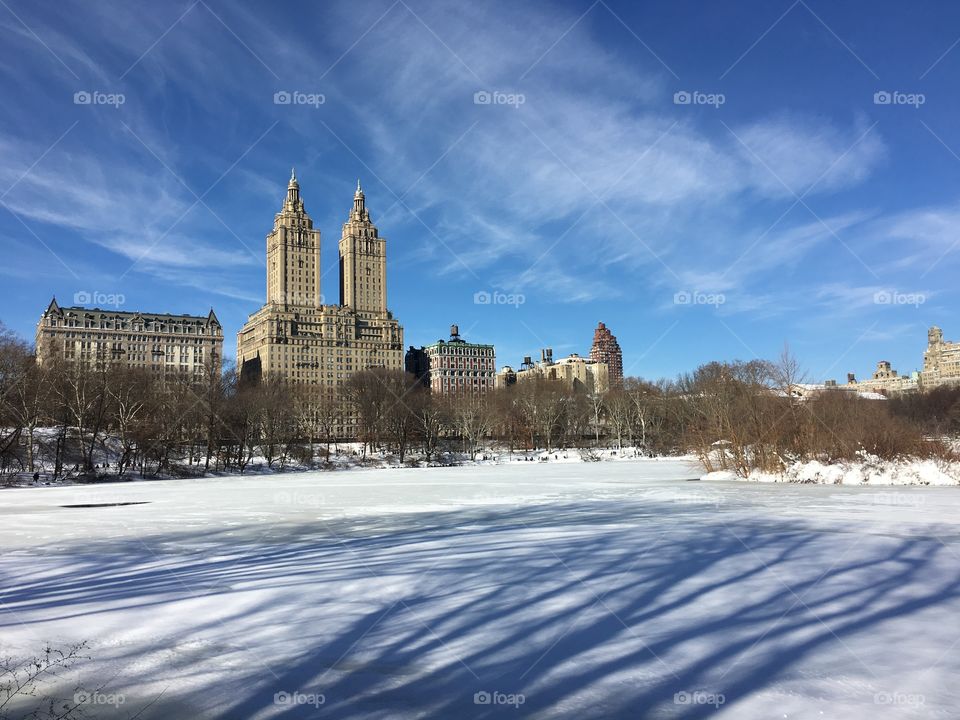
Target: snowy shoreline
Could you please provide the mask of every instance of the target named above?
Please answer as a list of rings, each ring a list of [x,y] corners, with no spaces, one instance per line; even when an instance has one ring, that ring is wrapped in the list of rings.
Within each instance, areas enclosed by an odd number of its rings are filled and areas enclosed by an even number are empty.
[[[798,462],[791,465],[781,474],[751,471],[748,477],[742,477],[731,471],[713,471],[700,476],[702,481],[732,481],[780,484],[809,484],[859,486],[960,486],[960,465],[932,460],[910,460],[890,461],[877,458],[866,458],[860,461],[825,464],[818,461]]]
[[[224,478],[245,478],[267,476],[284,476],[301,473],[327,473],[370,470],[431,469],[466,467],[512,466],[522,463],[558,465],[619,462],[684,460],[697,467],[699,463],[694,455],[672,455],[649,456],[636,447],[612,448],[573,448],[561,450],[517,450],[510,452],[487,449],[478,450],[473,459],[466,453],[453,452],[443,453],[429,461],[408,459],[401,463],[395,455],[374,453],[362,457],[360,443],[341,443],[339,451],[331,454],[329,462],[315,462],[310,465],[288,463],[285,467],[270,467],[263,456],[254,457],[244,472],[217,470],[204,471],[200,468],[201,458],[195,466],[181,466],[182,473],[167,473],[151,476],[142,476],[135,470],[128,471],[122,478],[108,471],[96,479],[87,478],[71,473],[54,481],[49,469],[39,468],[40,479],[34,482],[32,473],[25,471],[7,477],[0,485],[0,489],[33,488],[75,486],[94,486],[108,484],[147,483],[170,480],[210,480]],[[101,461],[116,459],[101,457]],[[113,463],[104,463],[108,468]]]
[[[346,471],[415,469],[435,470],[447,468],[514,466],[518,463],[541,465],[595,464],[684,461],[691,465],[691,478],[706,482],[730,482],[776,484],[805,484],[857,486],[960,486],[960,464],[925,460],[886,461],[875,457],[865,457],[860,461],[828,464],[815,461],[793,463],[781,474],[753,470],[746,478],[728,470],[703,473],[699,460],[693,455],[649,457],[637,448],[607,449],[571,449],[550,451],[536,450],[505,453],[488,450],[478,452],[474,460],[463,454],[451,453],[440,459],[399,463],[395,457],[387,455],[374,455],[363,458],[352,451],[360,449],[348,446],[348,451],[335,454],[328,465],[269,468],[263,458],[256,458],[245,473],[216,471],[191,475],[167,474],[155,477],[141,477],[131,474],[123,478],[108,475],[96,480],[84,480],[74,477],[54,481],[47,475],[41,474],[41,480],[35,483],[29,473],[22,473],[0,489],[59,487],[141,483],[175,480],[209,481],[227,478],[252,478],[268,476],[288,476],[309,473],[338,473]]]

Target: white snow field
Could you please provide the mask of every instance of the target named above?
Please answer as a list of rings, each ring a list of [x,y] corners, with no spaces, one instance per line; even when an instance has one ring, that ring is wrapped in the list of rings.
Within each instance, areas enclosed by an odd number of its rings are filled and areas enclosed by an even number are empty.
[[[700,718],[957,718],[960,712],[960,489],[941,487],[878,488],[689,481],[702,473],[683,459],[307,473],[10,490],[0,493],[0,655],[32,656],[45,646],[87,641],[89,660],[43,685],[41,695],[73,698],[77,685],[93,693],[83,711],[93,718]],[[63,505],[143,503],[69,509]]]

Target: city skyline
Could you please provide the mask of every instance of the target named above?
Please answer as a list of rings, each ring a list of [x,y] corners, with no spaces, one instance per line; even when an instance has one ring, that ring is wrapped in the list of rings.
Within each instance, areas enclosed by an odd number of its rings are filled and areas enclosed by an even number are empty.
[[[82,307],[88,309],[101,311],[104,315],[108,315],[112,312],[117,312],[125,314],[132,312],[145,315],[152,315],[157,313],[149,309],[128,307],[124,297],[119,303],[110,296],[103,293],[85,293],[81,291],[74,296],[75,307]],[[320,283],[329,272],[329,267],[325,271],[322,261],[320,267],[320,277],[317,283],[310,292],[316,295],[316,299],[320,305],[337,306],[336,299],[327,297],[322,291]],[[297,194],[296,201],[300,203],[300,211],[303,211],[303,203],[299,195],[299,185],[296,175],[296,169],[292,168],[287,190],[288,195],[284,203],[289,204],[290,200],[289,196],[290,188],[295,186]],[[475,293],[474,303],[479,305],[496,303],[496,291],[492,293],[481,291],[479,292],[486,297],[479,301]],[[224,358],[229,361],[236,359],[236,353],[230,354],[231,346],[229,342],[224,345]],[[600,320],[599,327],[595,330],[594,341],[594,347],[597,341],[597,333],[602,331],[609,336],[609,331],[604,322]],[[496,369],[509,368],[515,365],[519,365],[521,361],[512,362],[501,359]],[[901,376],[918,375],[924,366],[922,362],[916,368],[903,372]],[[846,374],[848,378],[852,375],[856,375],[860,379],[869,378],[873,369],[862,373],[853,371]],[[436,341],[423,343],[419,342],[412,344],[406,343],[411,349],[417,345],[429,345],[444,341],[442,334]],[[358,178],[354,197],[360,197],[362,202],[363,194],[361,190],[361,182]],[[278,301],[270,293],[269,288],[266,289],[265,298],[268,303]],[[837,380],[834,378],[805,378],[809,381],[816,382]],[[103,295],[105,300],[104,307],[96,305],[97,295]],[[546,348],[553,349],[554,345],[549,343],[533,350],[540,353]],[[322,243],[319,239],[321,230],[317,229],[317,249],[322,248]],[[558,347],[576,347],[576,343],[562,343]],[[883,360],[878,360],[875,365],[885,364],[889,366],[891,362]],[[577,349],[569,350],[568,354],[577,355],[581,354]],[[593,354],[593,350],[588,350],[582,354],[587,357]],[[291,294],[301,300],[299,291]],[[239,374],[242,363],[238,363],[236,369]],[[216,310],[211,305],[210,312],[211,316]],[[44,323],[42,317],[35,329]],[[496,340],[491,340],[490,344],[496,347]],[[55,294],[52,298],[52,303],[57,303]],[[522,357],[533,356],[534,352]],[[236,350],[237,346],[234,344],[232,349]],[[645,379],[660,379],[649,377]],[[678,376],[683,371],[678,371]],[[617,343],[614,337],[613,342]],[[287,296],[286,291],[283,296]]]
[[[217,312],[229,339],[265,300],[263,242],[293,164],[319,230],[334,238],[358,176],[391,245],[390,307],[404,324],[407,346],[432,343],[454,322],[466,336],[495,344],[501,366],[546,348],[586,355],[598,320],[615,330],[624,351],[624,374],[670,378],[710,360],[774,358],[787,341],[813,381],[866,375],[884,358],[904,374],[920,369],[927,328],[937,324],[951,339],[960,335],[955,321],[960,130],[952,121],[958,101],[948,83],[960,60],[953,32],[960,8],[904,8],[897,4],[743,3],[733,12],[690,4],[561,3],[550,9],[499,4],[456,13],[430,2],[288,8],[273,13],[211,2],[175,4],[134,23],[129,5],[66,6],[64,11],[14,2],[2,11],[1,27],[19,61],[0,74],[11,103],[0,120],[6,161],[0,173],[0,235],[8,260],[1,271],[8,302],[0,320],[27,339],[52,294],[69,306],[77,294],[125,300],[116,309],[179,313]],[[328,279],[334,276],[336,248],[328,240],[321,260]]]

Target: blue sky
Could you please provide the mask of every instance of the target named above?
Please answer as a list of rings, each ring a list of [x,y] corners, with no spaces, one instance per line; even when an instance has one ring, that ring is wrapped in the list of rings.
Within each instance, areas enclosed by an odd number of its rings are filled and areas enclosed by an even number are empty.
[[[28,338],[51,295],[70,305],[78,292],[122,303],[123,309],[203,313],[213,306],[226,329],[225,354],[235,355],[235,332],[265,297],[264,238],[281,203],[291,166],[296,166],[307,208],[323,235],[326,298],[337,301],[336,244],[358,176],[388,247],[389,306],[403,323],[407,345],[434,342],[456,321],[467,338],[496,344],[499,364],[512,364],[551,345],[556,355],[588,351],[594,327],[602,319],[620,339],[626,372],[651,378],[671,376],[713,359],[776,357],[787,341],[812,380],[868,375],[879,358],[906,372],[920,367],[929,324],[960,339],[957,280],[960,255],[960,96],[953,81],[960,70],[960,5],[944,2],[640,2],[462,3],[413,0],[358,2],[4,2],[0,2],[0,91],[0,238],[7,261],[0,270],[4,301],[0,320]],[[300,93],[289,105],[275,102],[277,92]],[[483,291],[502,302],[476,303]]]

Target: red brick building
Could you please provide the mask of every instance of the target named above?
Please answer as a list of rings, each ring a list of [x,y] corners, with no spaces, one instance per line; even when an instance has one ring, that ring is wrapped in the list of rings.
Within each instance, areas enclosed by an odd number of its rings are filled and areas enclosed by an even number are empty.
[[[596,362],[602,362],[607,364],[609,372],[609,382],[611,386],[619,384],[623,379],[623,373],[622,352],[616,338],[601,321],[595,331],[593,343],[590,353],[590,360]]]

